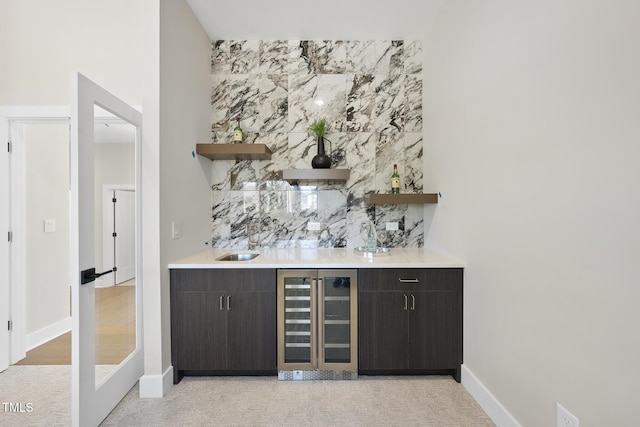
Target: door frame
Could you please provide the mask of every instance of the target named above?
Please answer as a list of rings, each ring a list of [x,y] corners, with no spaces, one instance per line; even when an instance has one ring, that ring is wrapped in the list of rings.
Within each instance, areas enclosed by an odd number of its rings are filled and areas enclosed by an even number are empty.
[[[104,203],[112,199],[112,192],[120,190],[135,192],[135,185],[117,184],[104,184],[102,190],[103,209],[102,210],[102,227],[103,267],[108,268],[108,261],[111,261],[115,266],[116,261],[113,257],[113,240],[112,233],[113,231],[111,218],[113,215],[113,205]],[[100,278],[96,280],[96,287],[108,287],[113,286],[113,280],[108,274],[104,281]],[[107,254],[108,249],[111,254],[110,258]],[[105,280],[109,280],[108,284]]]
[[[13,143],[11,153],[3,149],[0,161],[7,174],[0,182],[0,200],[6,201],[5,208],[0,211],[0,228],[12,232],[12,242],[7,241],[0,251],[0,264],[2,275],[0,282],[0,318],[6,316],[12,325],[11,332],[4,328],[0,338],[0,343],[7,343],[7,353],[0,354],[0,372],[4,364],[4,357],[8,358],[8,365],[15,364],[26,356],[26,316],[26,275],[27,263],[25,250],[26,246],[25,199],[26,195],[25,154],[23,138],[20,125],[30,123],[69,123],[71,109],[67,106],[9,106],[0,108],[0,134]],[[11,199],[13,194],[17,200]]]
[[[4,349],[0,354],[0,372],[6,370],[10,363],[10,356],[11,346],[9,328],[4,327],[5,322],[11,321],[10,314],[10,243],[7,235],[7,240],[0,247],[0,348]],[[0,200],[6,202],[0,204],[4,206],[0,211],[0,230],[6,230],[9,234],[10,228],[9,211],[11,207],[10,203],[9,190],[10,171],[9,166],[9,154],[8,150],[1,150],[0,159],[0,171],[3,171],[3,175],[0,179]],[[8,130],[9,124],[6,118],[0,115],[0,135],[7,136],[6,140],[9,141],[9,134]]]

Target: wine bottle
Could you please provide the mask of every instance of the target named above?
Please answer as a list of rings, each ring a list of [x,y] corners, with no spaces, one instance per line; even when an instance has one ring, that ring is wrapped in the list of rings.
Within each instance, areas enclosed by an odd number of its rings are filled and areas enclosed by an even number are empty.
[[[233,139],[234,143],[241,143],[243,140],[243,132],[241,127],[240,126],[240,116],[236,117],[236,126],[234,129],[233,135]]]
[[[391,193],[394,194],[399,194],[400,192],[400,177],[397,170],[397,164],[394,164],[394,171],[391,177]]]

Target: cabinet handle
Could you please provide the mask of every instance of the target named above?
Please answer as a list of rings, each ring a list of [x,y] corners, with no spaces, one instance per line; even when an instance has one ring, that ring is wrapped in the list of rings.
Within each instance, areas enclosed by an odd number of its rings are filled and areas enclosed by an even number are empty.
[[[404,300],[404,305],[403,310],[405,310],[405,312],[408,308],[408,298],[406,294],[404,296],[403,294]]]
[[[411,310],[415,310],[415,297],[412,293],[411,296],[412,301],[411,306]]]
[[[219,309],[220,311],[224,310],[223,301],[224,296],[222,294],[219,298]]]
[[[416,278],[412,279],[404,279],[400,278],[399,281],[402,283],[419,283],[419,279]]]
[[[227,310],[230,311],[231,309],[231,295],[228,295],[227,298]]]

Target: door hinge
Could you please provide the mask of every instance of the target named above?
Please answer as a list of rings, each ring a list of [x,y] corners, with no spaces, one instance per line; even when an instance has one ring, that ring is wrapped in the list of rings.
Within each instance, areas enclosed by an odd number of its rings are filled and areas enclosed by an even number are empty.
[[[116,203],[117,201],[118,200],[114,197],[112,200],[113,203]]]
[[[10,231],[8,231],[8,242],[12,242],[12,232]]]
[[[12,145],[11,141],[8,141],[7,145],[8,151],[8,153],[11,153],[12,151]]]
[[[8,320],[8,331],[11,331],[12,329],[12,321],[10,320]]]

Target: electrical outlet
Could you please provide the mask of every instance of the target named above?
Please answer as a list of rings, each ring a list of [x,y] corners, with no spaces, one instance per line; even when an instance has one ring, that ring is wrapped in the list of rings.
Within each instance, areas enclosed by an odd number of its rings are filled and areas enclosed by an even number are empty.
[[[398,222],[386,222],[386,230],[389,231],[395,231],[399,230],[399,226]]]
[[[579,419],[569,412],[568,410],[558,403],[557,404],[557,427],[579,427]]]
[[[319,231],[320,229],[320,222],[308,222],[308,230],[311,231]]]

